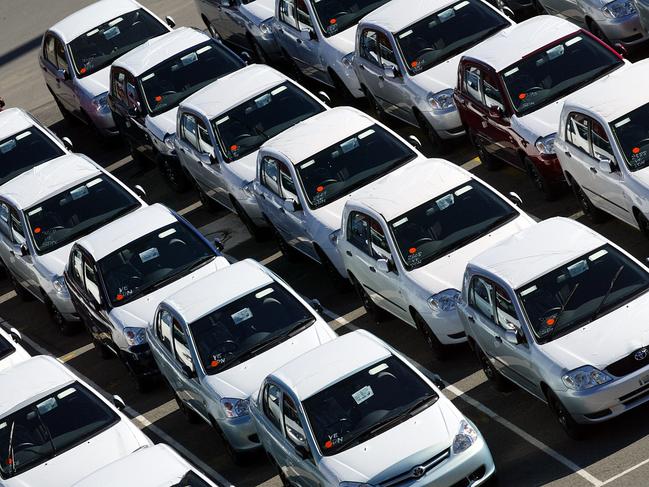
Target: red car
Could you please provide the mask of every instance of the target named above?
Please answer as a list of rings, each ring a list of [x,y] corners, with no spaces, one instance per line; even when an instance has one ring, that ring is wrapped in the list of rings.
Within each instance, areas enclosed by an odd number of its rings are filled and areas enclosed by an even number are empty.
[[[567,21],[552,16],[537,16],[496,35],[466,52],[459,64],[458,81],[454,96],[462,122],[484,165],[489,169],[496,169],[503,161],[527,172],[539,190],[550,200],[564,184],[564,177],[554,150],[554,141],[564,100],[566,96],[628,64],[622,57],[595,37]]]

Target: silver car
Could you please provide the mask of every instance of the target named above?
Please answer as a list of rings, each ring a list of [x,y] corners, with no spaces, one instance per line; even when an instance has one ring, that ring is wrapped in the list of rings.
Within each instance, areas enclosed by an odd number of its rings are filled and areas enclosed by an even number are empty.
[[[542,7],[549,14],[557,15],[585,28],[610,45],[622,45],[624,49],[636,46],[647,40],[647,31],[642,27],[636,6],[633,0],[538,0]]]
[[[253,54],[258,62],[266,64],[279,60],[280,52],[272,28],[274,14],[275,0],[195,0],[196,5],[202,19],[210,33],[213,37],[221,39],[224,43],[236,51],[242,49]]]
[[[462,295],[457,307],[469,341],[473,347],[487,376],[497,388],[506,388],[511,381],[534,396],[547,403],[565,432],[572,437],[580,437],[585,425],[606,421],[648,401],[649,373],[649,326],[646,319],[649,303],[649,269],[624,251],[600,235],[575,221],[567,218],[552,218],[527,229],[484,252],[470,261],[465,274]]]

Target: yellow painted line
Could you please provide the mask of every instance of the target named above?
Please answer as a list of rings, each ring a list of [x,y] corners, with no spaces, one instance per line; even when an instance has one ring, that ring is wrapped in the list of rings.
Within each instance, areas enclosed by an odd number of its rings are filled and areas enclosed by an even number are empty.
[[[481,163],[478,157],[476,157],[461,165],[462,168],[468,171],[471,171],[477,167],[481,165]]]
[[[62,356],[58,357],[58,360],[64,363],[68,362],[86,353],[95,348],[93,343],[90,343]]]

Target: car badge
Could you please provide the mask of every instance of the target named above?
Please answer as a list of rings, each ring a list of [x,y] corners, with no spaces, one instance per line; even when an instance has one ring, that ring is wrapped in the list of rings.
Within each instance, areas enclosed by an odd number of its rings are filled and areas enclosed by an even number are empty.
[[[412,473],[412,477],[416,478],[420,478],[423,477],[426,472],[426,471],[425,467],[421,466],[416,466],[418,467],[413,468]]]
[[[646,347],[641,349],[635,352],[634,357],[636,361],[642,361],[646,359],[649,354],[649,352]]]

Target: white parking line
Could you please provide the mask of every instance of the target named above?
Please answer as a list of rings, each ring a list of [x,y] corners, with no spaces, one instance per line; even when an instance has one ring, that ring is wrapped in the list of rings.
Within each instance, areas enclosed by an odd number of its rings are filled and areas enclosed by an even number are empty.
[[[0,304],[2,304],[16,297],[17,295],[15,291],[10,291],[0,296]]]
[[[649,463],[649,459],[647,459],[643,461],[612,477],[603,482],[602,485],[606,485],[624,476]]]
[[[266,266],[278,259],[282,257],[282,255],[283,255],[281,251],[279,251],[274,254],[266,258],[259,262],[263,265]]]
[[[64,363],[68,362],[86,353],[95,348],[92,342],[62,356],[58,357],[57,356],[58,360]]]
[[[177,212],[180,216],[183,216],[201,207],[202,203],[198,201],[194,203],[185,208],[182,209]]]
[[[111,173],[129,163],[133,160],[130,155],[126,157],[112,164],[111,164],[105,168],[106,171]]]
[[[155,408],[137,416],[133,417],[133,421],[142,424],[146,422],[150,424],[154,423],[175,412],[179,409],[176,401],[173,399]]]
[[[474,158],[462,164],[461,165],[462,168],[470,172],[471,171],[475,168],[481,165],[480,159],[477,157]]]

